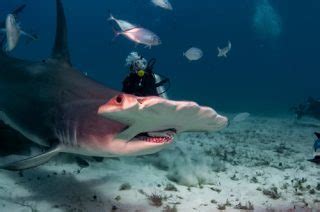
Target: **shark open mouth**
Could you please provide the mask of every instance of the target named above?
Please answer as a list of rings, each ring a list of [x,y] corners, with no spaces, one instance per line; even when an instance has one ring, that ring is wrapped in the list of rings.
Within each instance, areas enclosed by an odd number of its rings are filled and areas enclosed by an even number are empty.
[[[171,143],[173,140],[176,133],[176,130],[174,129],[167,129],[169,130],[155,131],[151,132],[147,132],[141,133],[134,137],[132,140],[140,140],[151,143]]]

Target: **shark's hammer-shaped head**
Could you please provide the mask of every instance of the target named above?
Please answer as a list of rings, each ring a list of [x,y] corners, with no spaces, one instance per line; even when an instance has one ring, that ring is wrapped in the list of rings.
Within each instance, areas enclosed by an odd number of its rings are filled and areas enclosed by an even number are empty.
[[[127,128],[114,137],[114,143],[125,143],[126,152],[123,154],[132,155],[141,155],[154,153],[162,149],[173,141],[173,138],[176,133],[185,132],[208,132],[220,130],[227,125],[227,118],[219,115],[212,109],[208,107],[203,107],[193,102],[185,101],[174,101],[155,96],[145,97],[141,97],[125,94],[119,94],[110,100],[105,104],[99,107],[98,114],[106,118],[125,124]]]

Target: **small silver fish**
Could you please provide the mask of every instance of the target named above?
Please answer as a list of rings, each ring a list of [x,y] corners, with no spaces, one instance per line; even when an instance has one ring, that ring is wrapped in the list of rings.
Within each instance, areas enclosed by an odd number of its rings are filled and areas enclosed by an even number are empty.
[[[217,58],[218,57],[225,57],[225,58],[227,57],[227,53],[231,50],[231,43],[232,42],[228,41],[228,45],[225,47],[221,49],[218,47],[217,46],[218,52]]]
[[[171,3],[170,4],[169,0],[151,0],[152,3],[156,6],[160,7],[164,9],[171,10],[173,10]]]
[[[187,51],[183,53],[183,57],[184,56],[189,60],[191,61],[198,60],[203,56],[203,53],[201,49],[195,47],[191,47],[191,48],[187,50]]]
[[[143,44],[150,48],[153,46],[156,46],[161,44],[161,41],[159,37],[154,33],[147,29],[139,27],[136,27],[125,31],[115,32],[115,36],[122,35],[129,39],[138,44]]]
[[[115,21],[121,30],[124,31],[137,27],[137,26],[127,21],[118,19],[116,18],[111,14],[110,13],[110,17],[107,19],[110,21]]]
[[[19,41],[20,37],[20,35],[24,35],[34,40],[38,39],[34,36],[22,31],[13,14],[8,14],[6,18],[5,24],[5,28],[3,29],[1,29],[1,31],[6,33],[6,42],[4,48],[5,51],[12,51],[17,45]]]

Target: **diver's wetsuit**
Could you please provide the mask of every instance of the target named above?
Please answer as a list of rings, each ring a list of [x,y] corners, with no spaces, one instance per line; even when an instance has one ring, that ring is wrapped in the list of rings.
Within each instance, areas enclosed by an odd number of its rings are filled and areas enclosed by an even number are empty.
[[[152,73],[145,73],[144,76],[140,77],[137,73],[133,72],[131,72],[125,79],[123,82],[123,87],[122,91],[129,94],[133,94],[139,96],[151,96],[158,95],[156,87],[156,84],[155,79]]]
[[[133,70],[133,66],[130,66],[130,73],[125,79],[124,78],[122,91],[126,93],[131,94],[138,96],[158,96],[160,95],[157,90],[157,87],[161,86],[170,81],[169,80],[168,78],[167,78],[157,83],[152,70],[155,60],[150,60],[143,76],[141,77]]]

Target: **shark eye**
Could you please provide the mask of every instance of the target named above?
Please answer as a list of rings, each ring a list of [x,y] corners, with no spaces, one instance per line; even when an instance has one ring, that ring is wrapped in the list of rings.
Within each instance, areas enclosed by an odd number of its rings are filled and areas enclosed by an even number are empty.
[[[116,103],[121,104],[122,103],[124,98],[123,95],[119,94],[121,95],[118,95],[115,99]]]

